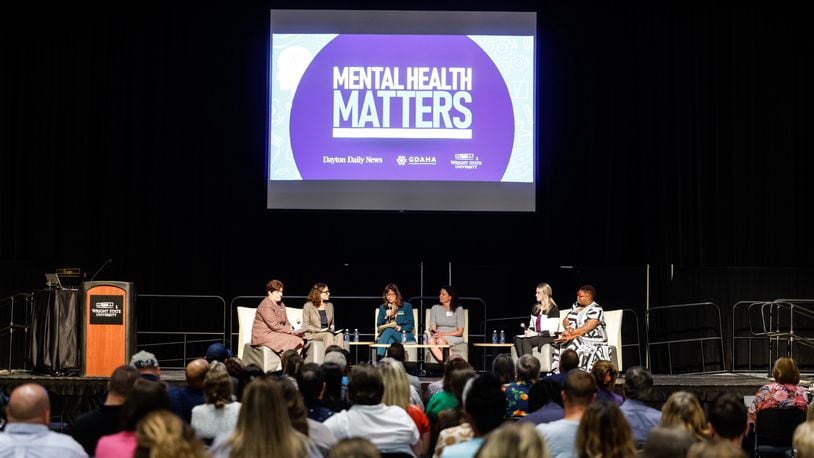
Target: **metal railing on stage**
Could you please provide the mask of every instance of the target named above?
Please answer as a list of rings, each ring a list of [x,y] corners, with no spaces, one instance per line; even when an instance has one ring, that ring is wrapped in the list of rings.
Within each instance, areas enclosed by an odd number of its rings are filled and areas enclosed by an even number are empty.
[[[648,340],[647,347],[647,352],[650,356],[651,370],[653,365],[652,347],[659,346],[666,346],[667,352],[667,364],[669,374],[673,375],[673,362],[671,346],[677,344],[698,343],[700,348],[701,369],[700,373],[713,373],[726,372],[726,366],[723,337],[721,312],[719,307],[711,302],[677,304],[650,308],[646,313],[647,333]],[[717,321],[711,324],[707,324],[706,329],[712,329],[716,335],[708,336],[679,338],[675,339],[658,339],[653,334],[654,322],[664,314],[674,311],[688,311],[692,309],[700,309],[701,313],[710,309],[714,310]],[[706,370],[707,363],[704,352],[704,347],[706,342],[718,342],[720,357],[721,370]],[[679,332],[669,326],[664,329],[670,329],[670,332]],[[702,331],[700,328],[694,331]]]
[[[27,343],[31,319],[31,314],[33,297],[33,293],[18,293],[0,300],[0,341],[7,341],[7,353],[0,354],[0,367],[5,366],[9,371],[15,369],[26,369],[26,365],[29,360],[30,347]],[[15,348],[22,347],[23,352],[15,352]],[[15,354],[18,358],[19,364],[15,364]]]
[[[758,369],[754,366],[755,359],[753,356],[753,347],[755,343],[765,345],[768,349],[769,341],[769,337],[761,326],[756,329],[754,324],[762,322],[762,318],[760,317],[761,305],[772,301],[739,301],[733,305],[732,312],[731,362],[730,367],[733,372],[754,372]],[[742,369],[739,361],[739,349],[743,346],[738,344],[742,342],[748,347],[745,370]],[[770,369],[772,363],[771,362],[767,365]],[[766,368],[762,363],[760,368]],[[744,314],[741,310],[746,309]]]
[[[137,294],[137,322],[139,328],[136,332],[138,349],[153,352],[159,360],[162,368],[173,369],[183,369],[189,359],[203,356],[207,347],[214,342],[226,343],[228,313],[225,300],[221,296],[205,295]],[[196,312],[213,318],[217,316],[207,312],[216,312],[220,304],[221,330],[173,330],[174,326],[188,326],[189,310],[184,308],[191,302],[197,306]],[[172,323],[167,320],[144,320],[143,315],[157,312],[153,307],[161,307],[160,313],[166,316],[168,311],[178,312],[178,323]],[[162,329],[144,329],[145,321],[157,327],[159,323],[170,328]],[[213,324],[213,319],[196,321],[202,325]],[[177,306],[182,302],[186,303],[175,311],[167,308]],[[163,340],[165,336],[176,340]],[[204,310],[207,306],[214,308]]]

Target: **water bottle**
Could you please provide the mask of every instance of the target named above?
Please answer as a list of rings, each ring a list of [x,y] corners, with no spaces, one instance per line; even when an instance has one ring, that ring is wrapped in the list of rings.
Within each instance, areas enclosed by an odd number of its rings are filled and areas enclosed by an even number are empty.
[[[498,339],[497,330],[493,330],[492,338],[492,342],[493,344],[497,344],[498,343]]]
[[[344,341],[346,344],[350,342],[350,335],[348,330],[347,329],[344,331],[344,335],[343,337]]]
[[[353,338],[354,342],[359,342],[359,332],[358,328],[354,330],[354,336]]]
[[[500,342],[501,344],[505,344],[505,334],[504,330],[501,330],[500,333]]]
[[[402,334],[401,341],[403,344],[407,342],[407,335],[405,330],[402,330]]]

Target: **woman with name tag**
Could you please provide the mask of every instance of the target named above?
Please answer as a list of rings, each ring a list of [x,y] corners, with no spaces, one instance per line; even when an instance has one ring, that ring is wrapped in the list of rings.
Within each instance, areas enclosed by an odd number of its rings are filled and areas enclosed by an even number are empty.
[[[278,354],[290,349],[294,349],[300,352],[304,345],[301,328],[295,331],[287,317],[285,305],[282,301],[283,293],[283,283],[278,280],[271,280],[266,284],[267,295],[258,306],[252,328],[251,346],[257,346],[264,345]]]
[[[383,344],[390,344],[402,341],[402,330],[405,334],[407,341],[414,343],[415,339],[413,334],[415,325],[412,305],[408,302],[404,302],[397,285],[393,283],[389,283],[384,289],[383,296],[384,302],[379,306],[379,310],[377,322],[377,327],[379,334],[378,343]],[[377,354],[380,358],[385,354],[386,348],[376,348]]]
[[[552,297],[553,292],[551,286],[546,283],[540,283],[536,288],[536,302],[532,310],[529,323],[523,335],[515,337],[515,346],[517,351],[518,357],[527,354],[532,354],[534,346],[540,348],[545,344],[550,343],[552,335],[544,335],[542,331],[546,331],[545,323],[547,319],[553,318],[559,321],[559,310],[555,302]]]
[[[328,301],[330,297],[330,291],[327,285],[323,283],[315,283],[312,288],[303,307],[303,321],[302,325],[305,332],[304,337],[307,341],[320,340],[324,342],[326,348],[331,345],[343,346],[343,336],[340,334],[335,334],[334,313],[334,308],[332,303]]]
[[[439,295],[439,304],[434,305],[430,311],[430,320],[428,325],[428,329],[430,334],[428,344],[453,345],[463,342],[464,322],[464,308],[457,303],[457,294],[452,286],[446,285],[441,288]],[[438,362],[443,362],[443,354],[441,348],[430,348],[431,353]]]

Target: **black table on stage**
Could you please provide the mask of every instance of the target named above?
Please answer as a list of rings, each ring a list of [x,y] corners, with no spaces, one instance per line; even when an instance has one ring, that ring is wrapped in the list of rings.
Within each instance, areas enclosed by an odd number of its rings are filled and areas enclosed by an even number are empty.
[[[80,371],[79,340],[79,291],[74,289],[46,289],[34,291],[34,301],[32,305],[32,318],[30,330],[31,366],[35,372],[51,375],[78,375]]]

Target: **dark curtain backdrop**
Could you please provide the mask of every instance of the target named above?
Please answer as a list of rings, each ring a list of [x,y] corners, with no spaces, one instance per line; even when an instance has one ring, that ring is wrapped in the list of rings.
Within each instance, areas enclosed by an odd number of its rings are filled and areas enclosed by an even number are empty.
[[[538,211],[532,214],[269,211],[265,209],[266,65],[269,8],[373,8],[372,3],[244,3],[142,2],[125,7],[35,6],[2,15],[0,69],[0,298],[44,285],[42,273],[69,266],[81,267],[89,276],[109,258],[113,260],[98,277],[136,282],[139,292],[235,295],[260,294],[267,278],[283,278],[289,294],[305,294],[312,281],[328,281],[334,294],[376,294],[393,279],[409,285],[406,295],[419,295],[419,263],[427,268],[424,294],[434,294],[447,279],[449,261],[455,266],[453,279],[463,295],[489,298],[495,315],[525,313],[538,281],[549,281],[561,303],[569,303],[579,283],[594,282],[606,303],[643,310],[646,299],[644,266],[651,263],[657,273],[650,304],[715,301],[728,310],[739,299],[809,295],[812,262],[810,169],[812,164],[812,33],[803,9],[784,4],[729,6],[722,2],[511,2],[468,2],[471,10],[529,10],[538,12]],[[393,3],[391,9],[458,9],[459,3]],[[749,266],[754,275],[735,275],[729,266]]]

